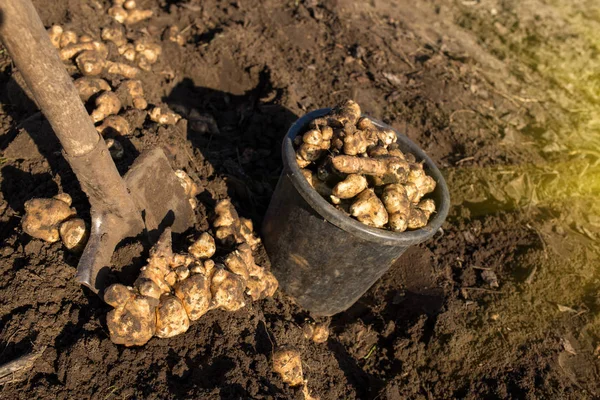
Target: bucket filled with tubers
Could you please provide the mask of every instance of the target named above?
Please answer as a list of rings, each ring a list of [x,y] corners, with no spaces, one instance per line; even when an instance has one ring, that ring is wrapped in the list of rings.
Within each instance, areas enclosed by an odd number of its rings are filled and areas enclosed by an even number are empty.
[[[263,240],[272,265],[272,271],[279,281],[282,290],[315,316],[329,316],[344,311],[356,302],[390,267],[409,247],[430,239],[440,228],[448,213],[450,202],[449,193],[444,179],[432,160],[413,142],[386,124],[363,115],[358,104],[349,100],[332,109],[320,109],[304,115],[289,130],[282,144],[283,170],[263,223]]]

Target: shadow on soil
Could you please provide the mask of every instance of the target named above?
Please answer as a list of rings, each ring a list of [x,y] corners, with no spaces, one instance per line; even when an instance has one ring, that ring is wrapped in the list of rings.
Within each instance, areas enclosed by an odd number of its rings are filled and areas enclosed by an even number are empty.
[[[235,95],[208,88],[195,86],[192,80],[185,79],[175,87],[169,95],[163,100],[188,119],[187,138],[200,153],[226,181],[228,193],[234,200],[240,214],[253,220],[255,226],[259,226],[279,177],[281,170],[281,143],[289,127],[298,117],[285,107],[274,103],[281,95],[280,91],[272,87],[269,71],[265,70],[261,73],[258,85],[243,95]],[[214,200],[200,196],[200,200],[206,202],[208,207],[212,207]]]

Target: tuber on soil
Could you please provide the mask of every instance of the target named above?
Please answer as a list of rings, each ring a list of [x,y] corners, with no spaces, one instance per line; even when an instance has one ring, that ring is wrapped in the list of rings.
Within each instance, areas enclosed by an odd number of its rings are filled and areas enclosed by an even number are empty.
[[[124,23],[127,25],[135,24],[149,18],[153,16],[153,12],[152,10],[148,10],[132,9],[127,12],[127,16]]]
[[[113,135],[119,135],[126,136],[132,133],[131,128],[128,121],[124,117],[117,115],[110,115],[102,121],[102,124],[96,127],[97,131],[104,136]]]
[[[54,47],[58,49],[61,47],[60,44],[61,37],[63,32],[63,28],[61,26],[57,25],[53,25],[52,27],[47,30],[50,40]]]
[[[163,106],[164,107],[155,107],[149,112],[149,116],[151,120],[161,125],[175,125],[181,118],[181,116],[169,110],[167,107]]]
[[[128,10],[131,10],[137,7],[135,0],[128,0],[123,3],[123,7]]]
[[[60,239],[59,227],[62,222],[76,215],[75,209],[70,207],[71,201],[70,197],[62,196],[58,198],[37,198],[29,200],[24,204],[25,210],[25,214],[21,222],[24,232],[36,238],[44,240],[51,243],[56,242]]]
[[[165,30],[161,39],[177,43],[179,46],[183,46],[185,44],[185,40],[177,26],[170,26]]]
[[[115,44],[118,48],[128,43],[126,39],[122,28],[117,26],[118,27],[107,27],[102,29],[101,38],[105,41],[109,41]]]
[[[91,115],[93,122],[98,122],[104,119],[110,115],[115,115],[120,111],[121,107],[121,102],[118,96],[113,92],[104,92],[97,97],[95,101],[96,109],[94,109]]]
[[[189,327],[189,320],[188,315],[181,301],[178,297],[168,294],[163,294],[160,299],[159,305],[156,311],[156,328],[155,335],[160,338],[166,338],[178,335],[187,331]]]
[[[217,266],[212,276],[211,285],[211,294],[212,296],[210,308],[221,308],[227,311],[236,311],[245,305],[244,296],[244,282],[237,274],[230,272],[223,268]]]
[[[106,72],[110,74],[120,75],[126,78],[132,79],[137,77],[140,71],[138,68],[123,63],[119,63],[110,61],[106,61],[105,68],[106,66]]]
[[[214,255],[216,251],[216,245],[214,240],[212,236],[207,232],[203,232],[197,240],[193,244],[188,247],[188,252],[194,257],[200,260],[210,259]]]
[[[124,2],[118,1],[113,1],[113,7],[109,8],[108,14],[119,23],[128,25],[137,23],[149,18],[153,15],[153,10],[141,10],[136,8],[136,2],[133,0],[129,0]]]
[[[61,37],[60,35],[60,40],[59,44],[60,48],[64,48],[70,44],[74,44],[78,42],[78,38],[77,34],[73,31],[69,30],[65,31],[63,31]]]
[[[297,350],[285,348],[281,348],[274,352],[272,357],[273,367],[273,371],[279,374],[284,382],[292,386],[297,386],[303,384],[304,380],[302,368],[302,362],[300,354]]]
[[[211,295],[209,278],[200,273],[192,275],[186,279],[179,282],[175,285],[174,290],[175,295],[180,299],[188,316],[191,321],[194,321],[198,319],[210,309]]]
[[[327,341],[329,336],[329,328],[328,323],[306,323],[303,328],[304,332],[304,336],[309,339],[316,343],[323,343]]]
[[[109,7],[108,13],[114,20],[122,24],[125,23],[126,20],[128,16],[128,12],[121,6],[114,6],[110,8]]]
[[[185,171],[179,169],[175,171],[175,175],[176,175],[186,194],[190,198],[195,198],[200,192],[200,191],[197,185]]]
[[[147,102],[144,97],[144,93],[141,81],[132,79],[130,79],[122,82],[118,88],[117,87],[116,93],[119,97],[123,105],[129,107],[133,107],[137,109],[143,110],[147,108]]]
[[[83,102],[87,102],[91,97],[100,92],[105,91],[110,91],[112,90],[109,84],[104,80],[99,78],[89,77],[82,77],[77,79],[74,83],[79,93],[80,97]]]
[[[70,44],[66,46],[59,51],[59,55],[61,60],[65,61],[70,60],[74,57],[85,51],[96,51],[101,58],[105,60],[108,54],[108,49],[104,43],[95,41],[89,42],[82,42],[78,43]]]
[[[103,72],[106,60],[102,57],[100,53],[94,50],[86,50],[79,54],[76,58],[76,64],[79,70],[83,75],[88,76],[94,76],[99,75]]]
[[[159,44],[152,42],[150,38],[145,37],[138,40],[134,43],[134,47],[137,54],[136,58],[138,62],[138,66],[142,69],[148,71],[151,69],[151,65],[157,62],[158,58],[161,54],[162,50]]]
[[[127,60],[131,62],[135,61],[136,56],[137,54],[135,50],[135,46],[131,43],[127,43],[117,48],[118,52],[118,53],[124,57]]]
[[[427,225],[430,217],[435,211],[435,203],[430,198],[424,205],[420,204],[424,196],[434,191],[436,184],[435,180],[426,174],[422,163],[417,162],[414,156],[408,153],[404,154],[400,149],[395,131],[381,127],[367,117],[361,116],[361,110],[356,102],[349,100],[334,108],[329,114],[309,122],[306,131],[294,139],[297,163],[308,183],[322,196],[335,205],[337,209],[350,215],[367,225],[399,232],[409,229],[418,229]]]
[[[244,218],[240,218],[237,212],[229,200],[220,200],[215,207],[215,212],[217,216],[213,224],[216,229],[215,236],[220,242],[229,247],[233,247],[237,244],[246,243],[254,250],[260,242],[260,238],[254,235],[253,230],[253,224],[251,220]]]
[[[81,252],[86,245],[89,235],[89,231],[84,220],[80,218],[72,218],[63,222],[59,227],[59,231],[62,242],[67,249],[73,252]]]
[[[107,313],[107,323],[111,339],[115,344],[122,344],[126,346],[139,346],[144,344],[155,334],[156,328],[156,308],[158,304],[158,300],[149,297],[134,293],[132,289],[126,287],[120,284],[114,284],[107,288],[104,295],[104,301],[116,308]]]

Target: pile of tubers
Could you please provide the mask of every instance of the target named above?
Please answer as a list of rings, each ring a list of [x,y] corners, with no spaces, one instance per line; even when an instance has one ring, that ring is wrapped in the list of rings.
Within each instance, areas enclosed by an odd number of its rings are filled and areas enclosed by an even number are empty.
[[[361,116],[361,110],[358,104],[350,99],[333,109],[329,114],[311,121],[306,132],[295,137],[296,160],[304,176],[312,187],[338,209],[350,215],[366,225],[378,228],[385,228],[395,232],[402,232],[408,229],[417,229],[426,226],[430,217],[436,210],[435,201],[422,198],[435,189],[436,183],[434,179],[426,174],[422,163],[416,161],[414,155],[402,152],[397,143],[396,133],[390,129],[383,128],[373,123],[369,118]]]
[[[219,308],[228,311],[237,311],[246,304],[245,294],[254,301],[273,296],[279,284],[271,273],[255,263],[253,253],[260,241],[236,211],[229,200],[222,200],[215,206],[216,218],[214,224],[217,240],[227,249],[234,244],[234,250],[221,257],[217,257],[217,243],[211,234],[203,232],[195,242],[189,246],[187,253],[177,254],[172,251],[171,232],[166,230],[151,251],[147,265],[143,267],[132,288],[118,283],[110,286],[104,291],[104,301],[115,308],[107,314],[107,323],[111,339],[114,343],[129,346],[142,346],[154,336],[161,338],[173,337],[187,331],[191,321],[195,321],[211,310]]]
[[[182,117],[164,105],[154,105],[150,107],[146,99],[141,80],[137,79],[141,71],[150,71],[162,52],[162,47],[148,36],[133,40],[129,40],[124,29],[121,25],[103,28],[100,34],[101,39],[96,39],[86,34],[82,36],[57,24],[48,29],[48,34],[51,41],[58,50],[60,58],[67,63],[74,61],[77,69],[72,71],[72,75],[80,75],[74,82],[83,103],[92,110],[90,115],[99,133],[103,136],[114,160],[124,157],[124,149],[117,137],[130,135],[143,124],[146,118],[160,125],[175,125]],[[123,9],[130,16],[141,15],[135,7],[135,1],[115,1],[113,9]],[[165,30],[176,40],[181,40],[178,30],[171,27]],[[144,11],[143,15],[150,17],[153,13]],[[109,55],[117,57],[114,61],[109,60]]]

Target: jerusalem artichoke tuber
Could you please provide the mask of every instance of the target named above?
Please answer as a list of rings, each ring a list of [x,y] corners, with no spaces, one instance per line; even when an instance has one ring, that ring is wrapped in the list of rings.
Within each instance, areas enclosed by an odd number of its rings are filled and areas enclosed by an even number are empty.
[[[254,249],[260,243],[260,239],[253,234],[251,227],[251,221],[240,217],[235,209],[229,200],[221,200],[215,207],[215,211],[217,215],[213,225],[216,228],[215,235],[217,239],[227,246],[232,246],[243,243],[248,243]]]
[[[132,25],[142,21],[149,18],[153,16],[153,11],[151,10],[146,10],[134,9],[128,11],[124,23],[127,25]]]
[[[60,40],[59,44],[60,48],[64,48],[70,44],[74,44],[78,42],[78,37],[77,35],[74,31],[68,30],[64,31],[63,31],[61,37],[60,35]]]
[[[241,278],[236,274],[230,272],[223,268],[217,267],[212,276],[211,285],[211,292],[212,296],[211,303],[211,308],[221,308],[227,311],[237,311],[245,305],[244,296],[243,297],[245,285]]]
[[[303,328],[304,334],[306,338],[311,340],[316,343],[323,343],[327,341],[329,336],[329,328],[328,323],[306,323]]]
[[[127,43],[122,45],[117,49],[119,54],[121,55],[127,60],[131,62],[135,61],[137,54],[135,50],[135,46],[131,43]]]
[[[334,121],[339,127],[343,127],[348,123],[352,125],[356,125],[361,115],[361,111],[360,107],[357,103],[352,100],[346,100],[343,104],[336,106],[328,120]]]
[[[199,192],[198,186],[194,182],[186,172],[182,170],[176,170],[175,173],[180,183],[184,189],[185,193],[188,197],[195,197]]]
[[[189,327],[189,319],[183,304],[178,297],[168,294],[163,294],[160,299],[160,302],[156,311],[156,325],[155,336],[162,338],[168,338],[178,335],[187,331]]]
[[[202,260],[211,258],[216,252],[216,247],[215,242],[212,236],[207,232],[203,232],[198,239],[191,245],[188,248],[189,253],[196,258]]]
[[[151,41],[151,39],[145,37],[134,42],[135,50],[137,53],[138,65],[141,69],[146,70],[150,70],[152,64],[156,63],[162,51],[160,45]]]
[[[382,228],[388,221],[388,214],[382,202],[376,195],[372,189],[366,189],[358,195],[350,208],[351,214],[357,218],[361,222],[367,225]]]
[[[129,123],[126,119],[121,116],[117,115],[108,115],[102,122],[102,124],[96,127],[97,131],[104,136],[117,134],[124,136],[131,134],[131,129]]]
[[[165,30],[161,39],[177,43],[179,46],[183,46],[185,44],[185,40],[180,32],[179,28],[176,26],[170,26]]]
[[[128,300],[123,303],[120,297],[118,303],[112,299],[118,296],[112,293],[117,291],[122,292],[123,285],[117,284],[109,287],[105,296],[105,301],[110,304],[109,301],[113,300],[112,304],[117,306],[107,314],[107,324],[112,342],[118,344],[122,344],[126,346],[139,346],[145,344],[154,334],[156,330],[156,310],[157,300],[144,296],[134,294],[130,296]],[[119,293],[119,296],[126,298],[125,294]]]
[[[350,174],[342,181],[336,184],[332,191],[332,195],[337,197],[341,199],[349,199],[354,197],[366,189],[368,185],[367,180],[364,176],[356,174]]]
[[[300,353],[296,350],[288,348],[281,348],[274,352],[272,357],[273,367],[273,371],[279,374],[284,382],[292,386],[297,386],[303,384],[304,380]]]
[[[385,186],[381,195],[381,199],[385,206],[387,211],[391,214],[400,212],[403,213],[407,213],[409,209],[410,205],[405,186],[398,184],[391,184]]]
[[[108,60],[105,65],[106,67],[106,72],[110,74],[120,75],[126,78],[133,79],[139,74],[140,70],[137,68],[126,64],[113,62]]]
[[[54,47],[58,49],[61,47],[60,44],[61,37],[63,32],[63,28],[61,26],[57,25],[53,25],[52,27],[47,30],[50,40]]]
[[[25,210],[25,215],[21,221],[23,230],[29,235],[52,243],[57,242],[60,238],[59,227],[62,222],[76,215],[75,209],[70,207],[70,196],[67,203],[61,199],[51,198],[36,198],[29,200],[24,204]]]
[[[132,10],[132,9],[136,8],[137,4],[136,4],[135,0],[127,0],[123,3],[123,7],[127,10]]]
[[[409,214],[407,223],[409,229],[417,229],[426,226],[427,223],[431,215],[435,210],[435,205],[432,199],[428,199],[422,201],[412,208],[411,209]]]
[[[76,64],[79,70],[83,75],[88,76],[94,76],[99,75],[103,72],[106,61],[97,51],[91,50],[86,50],[79,54],[76,58]]]
[[[91,115],[93,122],[98,122],[106,118],[107,116],[116,114],[120,111],[121,107],[121,103],[117,95],[113,92],[105,92],[98,96],[95,102],[96,106]]]
[[[405,161],[396,157],[382,157],[378,158],[360,157],[344,155],[340,155],[333,158],[332,163],[334,168],[340,172],[351,174],[362,174],[375,176],[381,179],[381,184],[392,183],[405,183],[409,173],[409,164]]]
[[[67,249],[73,252],[78,252],[82,251],[86,244],[89,236],[89,231],[84,220],[80,218],[72,218],[63,222],[59,227],[59,231],[62,242]]]
[[[122,24],[125,23],[126,20],[128,16],[128,12],[123,7],[119,5],[116,5],[108,9],[108,14],[116,21]]]
[[[147,108],[147,103],[144,97],[144,93],[141,81],[137,80],[130,79],[122,82],[116,91],[116,93],[119,97],[122,103],[126,106],[130,107],[132,106],[137,109],[143,110]]]
[[[112,90],[109,84],[104,80],[99,78],[87,77],[77,78],[74,83],[79,93],[80,97],[82,101],[86,102],[94,95],[100,92],[105,91],[110,91]]]
[[[151,120],[159,124],[164,125],[175,125],[181,118],[181,116],[171,111],[166,107],[155,107],[149,112],[149,116]]]
[[[61,60],[65,61],[70,60],[77,55],[85,51],[93,51],[100,47],[99,45],[95,45],[94,42],[85,42],[79,43],[70,44],[66,46],[59,51],[59,55]]]
[[[180,299],[189,318],[189,320],[194,321],[198,319],[206,313],[210,309],[211,295],[210,287],[211,287],[210,277],[205,276],[202,274],[192,274],[191,276],[184,280],[177,283],[174,288],[175,295]]]
[[[118,47],[120,47],[127,44],[127,40],[121,27],[117,26],[118,27],[106,27],[102,29],[101,38],[105,41],[109,41],[113,43]]]

